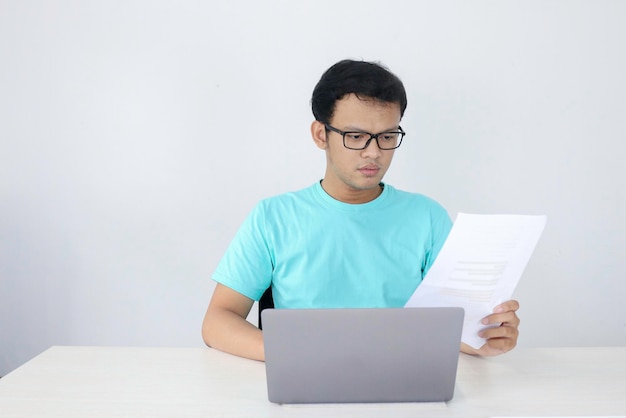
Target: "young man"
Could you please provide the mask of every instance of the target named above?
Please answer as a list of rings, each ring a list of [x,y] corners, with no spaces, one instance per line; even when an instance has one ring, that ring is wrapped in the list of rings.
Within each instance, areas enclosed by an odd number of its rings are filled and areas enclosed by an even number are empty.
[[[344,60],[328,68],[315,88],[311,102],[315,120],[310,127],[313,141],[326,155],[326,171],[322,180],[303,190],[261,201],[244,222],[213,275],[217,284],[203,322],[202,333],[206,345],[243,357],[264,360],[263,332],[245,320],[254,302],[268,287],[272,287],[275,306],[279,308],[402,307],[420,283],[443,245],[452,224],[445,210],[434,201],[422,195],[400,191],[381,181],[405,135],[400,125],[407,103],[405,90],[401,81],[381,65],[369,62]],[[519,319],[515,313],[519,306],[516,301],[508,301],[495,308],[494,312],[483,320],[484,324],[500,324],[482,332],[487,342],[479,351],[463,344],[461,350],[470,354],[494,355],[509,351],[517,344]]]

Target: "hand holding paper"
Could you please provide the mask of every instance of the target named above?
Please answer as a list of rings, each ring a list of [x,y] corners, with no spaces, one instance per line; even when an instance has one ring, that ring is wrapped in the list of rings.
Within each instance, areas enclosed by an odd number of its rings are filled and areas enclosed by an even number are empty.
[[[546,216],[500,215],[470,215],[460,213],[440,253],[424,279],[405,306],[410,307],[425,306],[459,306],[465,308],[465,319],[462,337],[463,342],[476,349],[480,348],[486,341],[477,334],[486,327],[480,322],[484,317],[490,314],[495,306],[511,298],[516,286],[545,226]]]

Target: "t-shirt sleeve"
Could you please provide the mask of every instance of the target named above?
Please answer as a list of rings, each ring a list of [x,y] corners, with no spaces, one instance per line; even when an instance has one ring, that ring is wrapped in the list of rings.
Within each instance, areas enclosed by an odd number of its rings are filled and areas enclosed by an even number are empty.
[[[262,201],[253,210],[244,221],[217,267],[212,277],[216,281],[254,300],[258,300],[271,283],[273,267],[270,248],[268,246],[265,224],[266,212]]]
[[[443,207],[436,203],[431,210],[431,224],[432,238],[430,250],[426,252],[425,260],[425,264],[422,277],[425,277],[428,271],[434,262],[442,247],[452,227],[452,222],[447,212]]]

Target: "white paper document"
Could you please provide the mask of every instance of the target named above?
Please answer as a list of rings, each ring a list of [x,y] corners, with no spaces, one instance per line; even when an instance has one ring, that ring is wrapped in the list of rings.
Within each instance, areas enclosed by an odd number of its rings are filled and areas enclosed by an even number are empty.
[[[442,249],[425,277],[405,306],[414,307],[460,306],[466,310],[462,336],[462,341],[476,349],[484,345],[485,340],[478,336],[478,332],[486,327],[480,321],[486,316],[492,313],[495,306],[510,299],[545,226],[546,216],[506,215],[474,215],[460,213]]]

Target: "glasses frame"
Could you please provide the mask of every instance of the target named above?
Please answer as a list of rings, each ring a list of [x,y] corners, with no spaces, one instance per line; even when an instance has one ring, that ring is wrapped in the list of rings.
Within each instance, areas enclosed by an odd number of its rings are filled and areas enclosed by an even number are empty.
[[[345,148],[352,150],[363,150],[367,148],[370,144],[373,139],[375,139],[377,145],[380,150],[391,150],[399,148],[402,143],[403,138],[406,134],[399,125],[398,130],[392,131],[386,131],[374,134],[368,132],[360,131],[343,131],[330,125],[331,124],[325,124],[326,129],[342,135],[343,144]],[[350,147],[346,145],[346,134],[362,134],[369,135],[370,137],[362,148],[356,148]],[[391,148],[384,148],[380,146],[379,139],[379,135],[387,134],[388,133],[395,133],[400,135],[398,143],[395,147]]]

